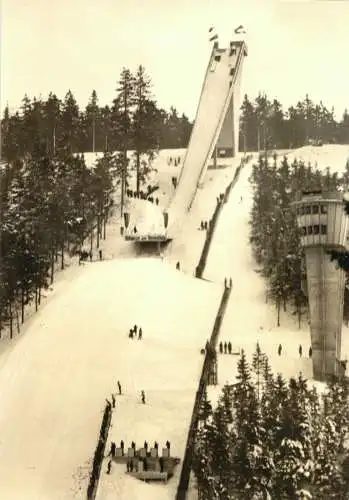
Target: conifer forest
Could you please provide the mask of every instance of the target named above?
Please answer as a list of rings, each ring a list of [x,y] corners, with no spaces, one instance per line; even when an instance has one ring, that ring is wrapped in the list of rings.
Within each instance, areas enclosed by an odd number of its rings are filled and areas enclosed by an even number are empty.
[[[319,394],[315,387],[310,387],[301,374],[287,381],[280,375],[272,373],[268,359],[257,344],[252,360],[248,361],[243,351],[238,362],[236,382],[231,385],[226,384],[221,391],[217,405],[213,408],[206,394],[202,401],[195,449],[194,468],[200,500],[314,499],[318,500],[347,499],[349,490],[348,443],[348,386],[344,383],[330,384],[324,393]]]

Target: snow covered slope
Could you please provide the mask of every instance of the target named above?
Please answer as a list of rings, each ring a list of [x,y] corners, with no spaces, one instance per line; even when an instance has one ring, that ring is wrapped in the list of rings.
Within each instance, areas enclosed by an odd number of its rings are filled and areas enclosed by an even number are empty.
[[[312,376],[311,360],[299,358],[297,346],[301,343],[306,354],[310,345],[310,333],[306,324],[299,330],[296,318],[285,314],[281,317],[281,327],[276,326],[276,311],[274,305],[266,304],[266,285],[263,279],[255,272],[256,265],[253,259],[249,242],[249,222],[252,205],[252,191],[248,180],[250,173],[250,163],[241,172],[239,180],[221,214],[210,251],[204,276],[206,279],[224,282],[224,277],[232,277],[233,287],[221,329],[219,341],[230,341],[238,352],[242,347],[248,354],[252,354],[258,340],[263,351],[270,355],[271,364],[275,371],[279,371],[288,377],[302,371],[307,378]],[[235,374],[235,367],[238,356],[219,355],[219,382],[223,384],[228,380],[231,382]],[[283,354],[281,358],[276,356],[279,343],[283,344]]]
[[[163,432],[172,437],[174,451],[181,453],[186,434],[185,418],[189,417],[202,361],[200,350],[212,327],[222,291],[221,286],[198,281],[164,264],[158,259],[124,259],[86,265],[83,274],[46,306],[32,323],[24,336],[7,357],[0,371],[1,408],[0,413],[1,438],[0,443],[0,498],[22,500],[46,500],[82,498],[86,495],[88,467],[87,461],[92,457],[99,430],[105,397],[116,391],[116,380],[120,380],[126,395],[120,406],[120,434],[126,438],[140,425],[145,416],[138,404],[140,390],[144,389],[149,399],[149,417],[154,422],[167,412],[167,421],[162,424]],[[128,339],[128,331],[135,323],[142,326],[144,339],[140,341]],[[177,392],[182,415],[179,419],[175,412]],[[183,433],[182,441],[174,436]],[[149,434],[149,440],[154,432],[154,428]]]
[[[321,170],[325,170],[328,166],[331,172],[335,172],[342,173],[345,168],[346,163],[349,158],[349,145],[344,145],[324,144],[326,145],[315,147],[317,146],[307,146],[291,151],[286,154],[287,158],[292,161],[295,159],[303,160],[306,164],[310,163],[315,166],[316,166]]]

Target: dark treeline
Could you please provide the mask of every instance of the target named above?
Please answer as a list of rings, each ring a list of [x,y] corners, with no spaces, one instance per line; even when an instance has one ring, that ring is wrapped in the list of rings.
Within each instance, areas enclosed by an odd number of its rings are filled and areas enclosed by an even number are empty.
[[[307,94],[305,99],[290,107],[285,111],[277,99],[270,100],[266,95],[259,95],[252,103],[246,94],[241,108],[240,125],[240,151],[258,151],[262,150],[295,148],[310,144],[333,143],[345,144],[349,143],[349,115],[346,109],[340,121],[336,121],[334,114],[334,109],[329,110],[321,103],[314,103]]]
[[[18,111],[12,114],[5,108],[2,120],[3,154],[4,159],[11,159],[20,154],[31,152],[38,133],[47,151],[67,147],[67,141],[72,152],[114,151],[122,149],[122,136],[119,122],[123,120],[123,114],[120,109],[120,81],[127,81],[129,98],[127,111],[129,132],[128,143],[129,149],[135,149],[137,141],[137,124],[140,118],[147,123],[148,134],[155,149],[174,148],[185,148],[188,144],[193,124],[184,113],[180,115],[174,106],[167,111],[158,106],[151,92],[152,84],[143,67],[139,66],[135,75],[127,68],[122,70],[116,91],[117,94],[111,105],[100,105],[96,91],[92,90],[89,102],[85,108],[80,108],[71,90],[61,99],[51,92],[46,100],[35,97],[30,99],[26,94]],[[337,143],[341,144],[349,143],[349,115],[346,109],[341,120],[337,121],[334,116],[334,109],[329,110],[321,103],[314,103],[307,94],[304,100],[285,110],[277,99],[270,100],[267,95],[260,95],[252,102],[246,94],[241,107],[240,124],[240,150],[253,151],[269,149],[284,149],[301,147],[306,144]],[[141,107],[137,106],[136,102],[142,102]]]
[[[251,230],[250,239],[255,259],[260,268],[261,275],[266,279],[267,287],[266,298],[275,301],[277,308],[277,322],[280,326],[280,310],[289,306],[293,309],[293,313],[297,314],[300,326],[302,314],[307,311],[306,282],[306,270],[295,213],[290,204],[295,198],[296,192],[304,189],[347,190],[349,186],[349,163],[347,163],[345,171],[341,177],[336,173],[331,174],[329,168],[324,173],[312,166],[296,160],[290,164],[285,156],[282,161],[275,155],[271,158],[261,154],[258,164],[253,166],[250,181],[253,187],[253,205],[250,222]],[[349,318],[349,295],[346,289],[345,295],[344,318],[346,322]]]
[[[25,94],[19,111],[12,115],[6,107],[2,119],[3,157],[9,160],[33,151],[37,142],[41,143],[44,151],[51,152],[69,148],[70,152],[115,151],[123,148],[125,126],[128,131],[127,149],[136,149],[139,139],[137,131],[140,124],[147,125],[147,131],[143,135],[154,149],[186,147],[191,131],[191,125],[185,114],[180,115],[173,106],[168,112],[158,106],[151,93],[151,80],[141,65],[135,74],[125,67],[122,71],[116,89],[116,95],[111,105],[100,106],[97,93],[93,90],[88,104],[84,109],[80,108],[70,89],[62,100],[51,92],[46,100],[36,97],[31,99]],[[120,92],[123,87],[124,93]]]
[[[280,374],[273,375],[268,360],[258,345],[250,365],[243,351],[238,364],[236,383],[224,386],[214,410],[206,394],[202,402],[200,416],[200,427],[197,433],[193,467],[197,481],[200,500],[231,500],[312,499],[321,500],[336,499],[344,500],[348,498],[349,484],[348,426],[349,422],[348,386],[344,382],[329,384],[322,395],[308,385],[306,380],[300,375],[286,382]]]

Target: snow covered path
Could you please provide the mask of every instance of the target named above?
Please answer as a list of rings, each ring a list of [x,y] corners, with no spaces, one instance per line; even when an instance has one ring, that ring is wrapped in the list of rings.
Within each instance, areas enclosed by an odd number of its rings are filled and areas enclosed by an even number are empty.
[[[298,346],[301,342],[306,356],[310,343],[310,332],[306,323],[300,331],[295,318],[286,314],[282,314],[280,327],[276,326],[276,307],[265,303],[266,288],[264,280],[255,272],[256,265],[252,256],[249,240],[249,225],[250,211],[252,207],[252,192],[248,179],[250,175],[252,163],[248,163],[243,169],[236,185],[231,192],[228,203],[223,207],[209,254],[204,277],[210,280],[223,283],[225,277],[232,277],[233,287],[220,332],[219,341],[232,343],[234,352],[243,348],[249,357],[253,352],[258,340],[263,351],[269,355],[273,369],[287,377],[294,375],[301,371],[305,377],[312,377],[312,369],[311,360],[306,358],[299,359]],[[234,378],[238,356],[219,354],[218,371],[219,384],[223,384],[227,381],[231,382]],[[277,357],[277,348],[280,342],[283,346],[282,357]]]
[[[192,207],[190,211],[182,221],[182,228],[173,241],[169,243],[165,253],[165,259],[175,265],[177,261],[180,261],[181,269],[189,274],[194,275],[195,269],[199,261],[206,236],[206,231],[199,230],[201,221],[209,221],[213,214],[216,204],[216,199],[218,195],[224,191],[233,178],[236,170],[241,160],[240,155],[233,159],[229,159],[229,167],[221,170],[207,170],[203,188],[199,189]]]

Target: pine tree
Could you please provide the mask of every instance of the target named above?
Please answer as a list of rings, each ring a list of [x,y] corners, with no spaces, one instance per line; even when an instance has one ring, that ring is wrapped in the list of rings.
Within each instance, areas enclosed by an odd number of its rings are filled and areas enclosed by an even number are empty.
[[[245,353],[242,351],[237,368],[237,382],[233,387],[234,428],[236,435],[236,442],[234,448],[234,453],[232,475],[232,479],[236,489],[241,492],[250,484],[253,465],[250,460],[253,455],[254,447],[259,445],[260,441],[259,431],[258,400],[251,378],[250,368],[247,362]]]
[[[47,100],[43,106],[43,110],[46,123],[47,145],[47,150],[50,155],[54,156],[56,155],[57,139],[59,135],[60,131],[60,125],[62,104],[56,95],[51,92],[50,93]]]
[[[61,121],[61,128],[62,132],[60,136],[60,145],[59,145],[61,149],[67,150],[71,153],[79,152],[78,142],[79,132],[80,113],[78,105],[74,96],[70,89],[65,96],[62,108]]]
[[[288,397],[284,404],[282,417],[280,434],[281,442],[276,457],[275,463],[277,464],[276,474],[275,495],[281,495],[285,494],[299,499],[299,492],[308,490],[311,483],[314,465],[311,443],[311,423],[307,405],[307,390],[305,380],[300,376],[297,380],[290,378]]]
[[[257,118],[253,104],[249,100],[247,95],[245,94],[243,102],[241,107],[240,124],[240,131],[241,137],[240,144],[243,144],[243,151],[245,152],[255,150],[257,149]]]
[[[260,342],[257,342],[256,349],[253,355],[252,362],[252,364],[253,370],[257,378],[257,396],[258,400],[260,400],[261,392],[261,380],[265,365],[266,360],[266,356],[265,355],[261,350],[259,343]]]
[[[339,437],[338,452],[343,452],[348,435],[349,415],[348,385],[344,380],[339,382],[330,384],[328,393],[325,398],[326,415],[332,418],[335,426],[335,429]]]
[[[200,403],[199,414],[198,419],[201,421],[206,422],[208,418],[212,415],[212,406],[210,402],[207,397],[207,392],[206,387],[203,393],[202,399]]]
[[[224,385],[222,389],[222,393],[219,399],[219,402],[221,409],[223,415],[227,425],[229,425],[233,423],[233,413],[232,409],[233,401],[231,386],[227,385]]]
[[[118,84],[117,91],[117,96],[114,100],[112,109],[114,130],[120,142],[119,143],[120,159],[122,163],[121,188],[121,215],[123,214],[126,183],[128,173],[127,170],[129,161],[128,158],[127,153],[132,143],[132,113],[134,109],[135,95],[134,77],[129,69],[123,68]]]
[[[140,65],[135,76],[134,83],[134,99],[135,109],[132,116],[135,152],[136,174],[136,191],[139,193],[141,182],[145,180],[146,175],[150,170],[152,161],[154,157],[154,152],[158,145],[158,139],[152,124],[156,118],[156,105],[151,96],[151,81],[145,71],[144,67]]]
[[[99,122],[100,118],[100,113],[98,105],[98,98],[96,90],[93,90],[90,97],[88,105],[87,104],[85,112],[87,135],[86,133],[87,147],[87,151],[96,152],[96,139],[98,135]]]

